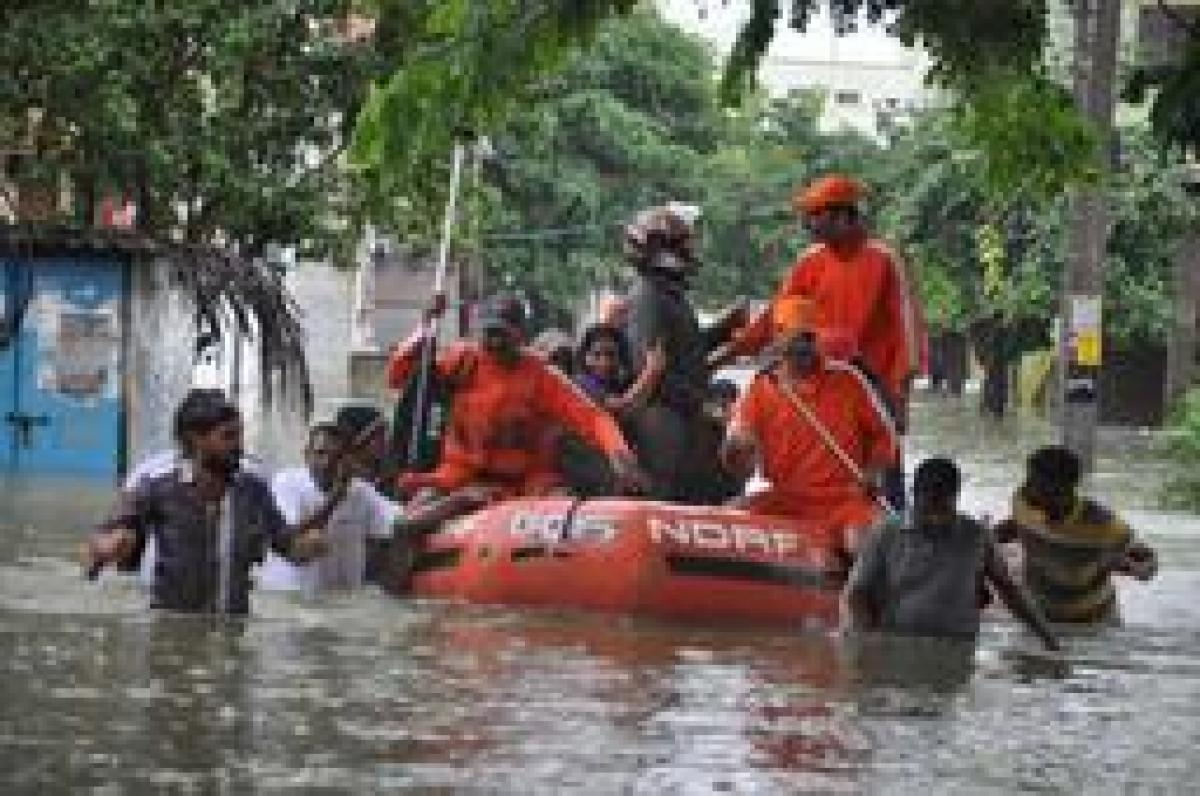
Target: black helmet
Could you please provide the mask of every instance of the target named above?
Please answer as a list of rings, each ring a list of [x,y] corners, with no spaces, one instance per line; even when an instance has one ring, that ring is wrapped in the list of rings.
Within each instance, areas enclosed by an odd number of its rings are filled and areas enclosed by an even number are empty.
[[[695,222],[700,210],[696,206],[675,203],[649,208],[638,213],[623,229],[623,240],[626,254],[637,267],[680,273],[685,273],[694,270],[696,264],[692,244]]]

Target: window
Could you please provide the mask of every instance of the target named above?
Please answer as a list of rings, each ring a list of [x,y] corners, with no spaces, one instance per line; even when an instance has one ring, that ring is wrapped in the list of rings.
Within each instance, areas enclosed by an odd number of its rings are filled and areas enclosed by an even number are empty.
[[[861,101],[861,95],[858,91],[848,90],[840,90],[835,93],[834,97],[836,105],[847,106],[859,105]]]

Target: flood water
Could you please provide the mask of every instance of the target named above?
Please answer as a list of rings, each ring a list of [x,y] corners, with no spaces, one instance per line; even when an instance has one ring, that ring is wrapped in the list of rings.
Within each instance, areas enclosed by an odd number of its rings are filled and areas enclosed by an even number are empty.
[[[1124,512],[1162,552],[1163,572],[1151,585],[1121,583],[1124,628],[1071,637],[1061,659],[1041,654],[1029,636],[1005,619],[987,624],[977,652],[934,642],[870,639],[855,645],[798,633],[686,628],[576,615],[539,614],[390,599],[372,591],[315,604],[274,595],[256,595],[251,619],[220,621],[149,613],[131,579],[107,575],[98,585],[83,582],[73,561],[75,546],[109,497],[106,486],[55,482],[6,483],[0,492],[0,778],[3,792],[243,792],[254,789],[704,793],[709,792],[1191,792],[1200,770],[1200,517],[1154,512],[1154,495],[1166,471],[1148,438],[1133,432],[1106,433],[1095,490]],[[966,504],[976,512],[1000,513],[1026,451],[1053,436],[1042,423],[1027,420],[982,425],[970,407],[929,401],[919,408],[909,454],[951,453],[968,469]]]

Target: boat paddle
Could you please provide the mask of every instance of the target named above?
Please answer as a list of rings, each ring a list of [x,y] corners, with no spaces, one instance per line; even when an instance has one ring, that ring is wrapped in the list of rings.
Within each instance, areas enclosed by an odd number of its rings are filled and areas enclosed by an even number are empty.
[[[412,428],[408,443],[408,461],[410,466],[419,461],[426,414],[428,410],[436,341],[440,325],[440,317],[445,307],[445,284],[452,233],[456,218],[459,192],[466,147],[460,139],[454,144],[449,192],[444,214],[437,264],[435,272],[432,309],[423,317],[421,358],[418,371]]]
[[[801,416],[817,434],[823,445],[852,477],[855,482],[879,507],[890,520],[899,520],[900,512],[874,487],[861,467],[836,440],[829,429],[816,415],[812,408],[807,405],[787,382],[772,370],[768,374],[788,402]]]

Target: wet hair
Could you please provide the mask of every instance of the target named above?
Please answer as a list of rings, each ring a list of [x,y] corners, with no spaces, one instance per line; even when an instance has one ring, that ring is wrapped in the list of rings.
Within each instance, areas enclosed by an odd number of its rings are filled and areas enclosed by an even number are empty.
[[[914,475],[913,488],[914,498],[924,501],[945,502],[956,499],[961,487],[961,474],[959,468],[951,459],[943,457],[933,457],[921,462]]]
[[[335,422],[324,421],[315,423],[309,427],[309,444],[311,445],[312,440],[319,436],[324,436],[334,441],[335,446],[343,443],[343,436],[342,431]]]
[[[1035,451],[1027,460],[1027,481],[1074,490],[1078,485],[1082,475],[1082,466],[1079,457],[1071,450],[1062,446],[1045,446]]]
[[[373,425],[382,430],[385,426],[382,413],[375,407],[367,405],[347,405],[340,407],[335,416],[334,425],[336,432],[341,440],[347,442],[356,442]]]
[[[624,379],[631,376],[633,368],[629,344],[624,332],[618,327],[607,324],[594,324],[585,329],[576,350],[575,359],[575,367],[578,373],[586,373],[586,356],[590,349],[598,342],[606,340],[610,341],[615,345],[618,364],[619,378]]]
[[[193,434],[203,434],[222,424],[240,418],[240,412],[220,389],[199,388],[190,390],[182,400],[176,410],[173,425],[173,433],[176,443],[184,453],[188,453],[188,438]]]
[[[527,332],[528,316],[524,303],[516,295],[509,293],[500,293],[494,295],[485,301],[481,309],[479,320],[481,328],[499,322],[519,329],[523,335]]]

